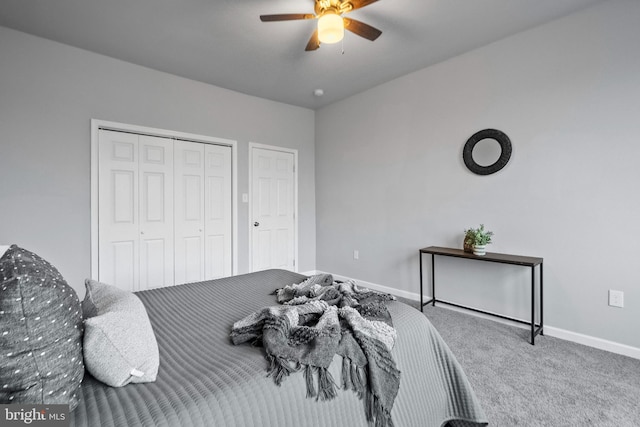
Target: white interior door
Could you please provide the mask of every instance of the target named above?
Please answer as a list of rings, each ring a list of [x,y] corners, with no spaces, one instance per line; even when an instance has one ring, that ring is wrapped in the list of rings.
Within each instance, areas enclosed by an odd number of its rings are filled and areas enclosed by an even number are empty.
[[[99,173],[98,186],[99,208],[98,212],[99,246],[99,280],[130,291],[139,289],[139,236],[138,205],[138,181],[139,177],[138,156],[138,136],[126,133],[101,130],[99,136]]]
[[[271,149],[252,147],[251,152],[251,195],[252,227],[251,239],[252,247],[252,272],[271,268],[279,268],[295,270],[295,243],[296,239],[295,230],[295,157],[293,153]]]
[[[174,243],[173,186],[173,141],[169,139],[140,135],[139,140],[139,204],[140,256],[140,290],[174,285]]]
[[[205,274],[204,250],[205,246],[204,219],[204,144],[184,141],[174,141],[174,183],[175,205],[174,209],[175,229],[175,280],[177,284],[200,281],[204,280]]]
[[[205,184],[205,222],[204,226],[205,234],[205,280],[228,276],[232,275],[232,180],[231,159],[232,151],[230,146],[204,144],[205,166],[204,170]]]

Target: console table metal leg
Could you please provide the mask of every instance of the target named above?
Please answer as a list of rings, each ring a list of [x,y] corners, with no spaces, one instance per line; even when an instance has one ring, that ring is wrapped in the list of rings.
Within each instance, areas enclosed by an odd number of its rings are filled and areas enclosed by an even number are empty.
[[[420,311],[423,312],[423,298],[424,300],[423,293],[423,278],[422,257],[422,253],[423,252],[419,251],[419,255],[420,273]]]
[[[535,268],[533,265],[531,268],[531,344],[535,346],[535,288]]]
[[[540,335],[544,335],[543,330],[543,277],[543,262],[541,262],[540,265],[540,304],[539,302],[540,308]]]
[[[431,254],[432,263],[432,306],[435,306],[436,299],[435,294],[435,254]]]

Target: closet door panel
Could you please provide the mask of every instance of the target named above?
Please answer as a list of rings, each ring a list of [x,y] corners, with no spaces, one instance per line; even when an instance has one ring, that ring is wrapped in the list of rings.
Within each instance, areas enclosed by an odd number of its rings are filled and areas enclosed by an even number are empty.
[[[184,267],[184,279],[179,283],[186,283],[199,281],[203,280],[202,268],[204,264],[202,247],[203,245],[203,240],[201,236],[196,236],[194,237],[185,237],[183,240],[183,244],[182,253],[178,255],[181,259],[180,262]]]
[[[139,179],[140,187],[139,191],[140,237],[140,290],[158,287],[174,285],[174,244],[173,183],[173,141],[169,139],[149,136],[139,136]]]
[[[204,246],[205,248],[204,230],[204,144],[182,141],[174,141],[174,179],[175,193],[174,205],[175,249],[175,280],[177,284],[204,280],[205,274]]]
[[[105,283],[110,284],[129,291],[136,291],[137,283],[137,270],[136,254],[138,251],[138,240],[125,240],[113,241],[108,247],[106,254],[110,265],[103,264],[106,269],[104,277],[101,275],[99,280]]]
[[[120,132],[101,130],[99,136],[99,148],[98,197],[99,201],[98,218],[99,246],[99,280],[129,291],[137,290],[139,285],[139,263],[138,180],[139,173],[138,162],[138,136]]]
[[[231,231],[232,227],[232,216],[231,147],[206,144],[205,149],[205,241],[205,279],[212,279],[232,275],[232,261],[231,257],[232,249]]]
[[[98,277],[101,281],[132,291],[216,278],[232,274],[232,147],[100,129],[98,145]]]

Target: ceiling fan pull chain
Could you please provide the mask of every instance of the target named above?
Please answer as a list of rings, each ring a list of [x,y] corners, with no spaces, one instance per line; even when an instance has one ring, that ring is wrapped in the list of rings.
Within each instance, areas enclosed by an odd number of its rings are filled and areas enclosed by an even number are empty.
[[[341,41],[341,46],[342,46],[341,50],[341,54],[344,55],[345,51],[344,53],[344,37]]]

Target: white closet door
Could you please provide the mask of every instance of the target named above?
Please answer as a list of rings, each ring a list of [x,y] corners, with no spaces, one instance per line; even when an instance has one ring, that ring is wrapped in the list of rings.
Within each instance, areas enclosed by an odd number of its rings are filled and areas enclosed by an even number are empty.
[[[140,275],[140,282],[139,289],[148,289],[158,287],[174,285],[174,263],[173,172],[173,141],[166,138],[139,136],[139,185]]]
[[[204,280],[205,274],[204,249],[205,245],[204,232],[204,144],[182,141],[174,141],[174,187],[175,255],[175,283],[179,284]]]
[[[99,134],[99,180],[98,184],[99,202],[99,280],[129,291],[137,290],[139,286],[139,233],[138,210],[138,135],[102,130]]]
[[[231,233],[232,227],[232,208],[231,204],[232,196],[231,169],[231,147],[208,144],[204,144],[205,162],[204,174],[205,180],[205,269],[205,279],[207,280],[232,275],[232,261],[231,257],[232,249]]]

